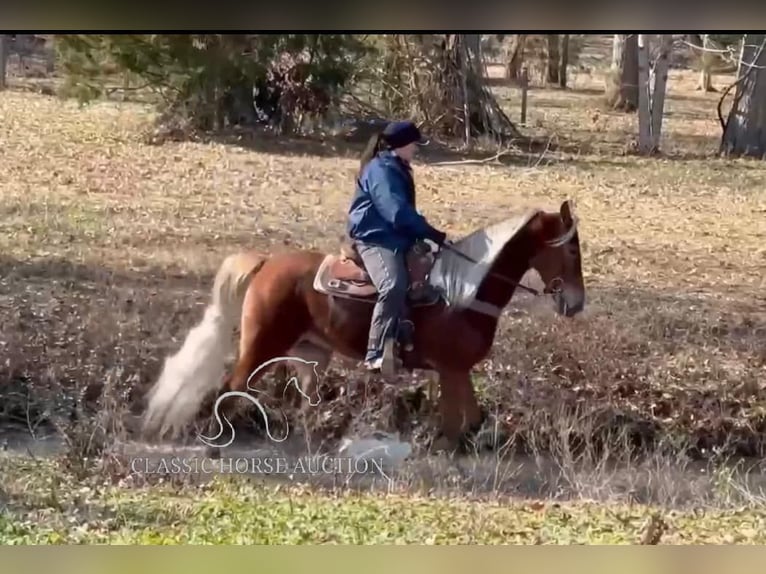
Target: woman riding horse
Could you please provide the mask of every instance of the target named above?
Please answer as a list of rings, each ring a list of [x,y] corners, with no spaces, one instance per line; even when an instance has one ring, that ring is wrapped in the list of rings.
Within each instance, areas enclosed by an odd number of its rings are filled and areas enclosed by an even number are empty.
[[[411,163],[418,146],[425,143],[417,126],[410,121],[390,122],[383,132],[373,137],[362,155],[355,191],[348,213],[347,234],[354,243],[369,276],[378,291],[378,299],[372,314],[365,364],[367,370],[392,372],[397,358],[384,355],[385,342],[390,338],[398,339],[401,326],[407,326],[407,292],[409,284],[406,254],[418,240],[429,239],[441,246],[446,240],[446,234],[430,225],[424,217],[417,212],[415,204],[415,189]]]

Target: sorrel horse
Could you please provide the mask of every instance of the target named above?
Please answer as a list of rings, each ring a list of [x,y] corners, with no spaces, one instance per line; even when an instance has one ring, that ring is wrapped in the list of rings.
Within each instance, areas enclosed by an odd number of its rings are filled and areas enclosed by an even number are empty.
[[[316,391],[315,373],[324,372],[334,353],[361,361],[366,349],[369,325],[376,292],[355,253],[347,247],[335,255],[299,249],[269,256],[253,251],[229,255],[217,271],[210,303],[201,322],[191,330],[179,352],[166,360],[162,373],[150,393],[143,431],[150,433],[177,430],[194,417],[208,392],[245,391],[265,372],[258,367],[279,356],[297,356],[317,363],[317,369],[299,362],[294,366],[307,396]],[[492,347],[500,315],[518,287],[535,291],[518,283],[530,268],[537,270],[546,287],[539,293],[552,295],[557,313],[570,318],[584,309],[585,296],[577,222],[571,201],[563,202],[558,213],[533,209],[476,231],[437,253],[412,250],[407,256],[410,275],[410,317],[414,330],[411,349],[402,351],[404,368],[433,370],[439,375],[441,434],[453,446],[467,433],[478,430],[484,416],[476,400],[470,374],[473,367],[486,357]],[[240,322],[239,362],[223,384],[224,360],[236,322]]]

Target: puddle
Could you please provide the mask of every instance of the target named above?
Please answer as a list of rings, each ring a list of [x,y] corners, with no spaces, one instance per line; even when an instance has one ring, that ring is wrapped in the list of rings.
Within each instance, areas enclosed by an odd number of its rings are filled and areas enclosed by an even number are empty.
[[[0,449],[8,454],[30,455],[39,458],[50,457],[64,452],[65,444],[61,436],[50,430],[39,430],[32,434],[29,430],[16,427],[0,427]]]

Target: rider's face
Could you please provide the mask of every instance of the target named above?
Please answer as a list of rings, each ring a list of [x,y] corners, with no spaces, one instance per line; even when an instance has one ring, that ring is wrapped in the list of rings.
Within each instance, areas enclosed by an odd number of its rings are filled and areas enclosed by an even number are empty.
[[[398,155],[407,162],[411,162],[417,150],[417,144],[413,142],[396,150],[397,155]]]

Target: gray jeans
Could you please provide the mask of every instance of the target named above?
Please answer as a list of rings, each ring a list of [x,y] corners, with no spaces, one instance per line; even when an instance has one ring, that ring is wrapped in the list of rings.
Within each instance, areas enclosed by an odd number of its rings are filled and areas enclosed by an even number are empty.
[[[384,341],[391,337],[397,337],[401,319],[407,318],[407,292],[409,284],[409,280],[404,251],[396,251],[377,246],[358,243],[357,249],[364,263],[367,272],[378,291],[378,300],[373,310],[370,328],[366,361],[381,357]]]

